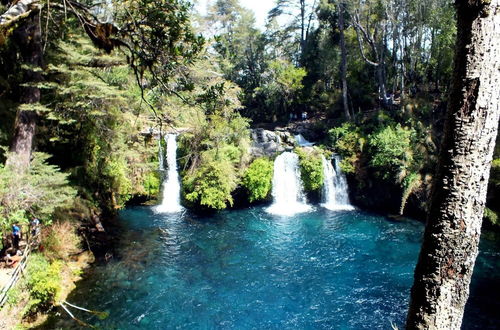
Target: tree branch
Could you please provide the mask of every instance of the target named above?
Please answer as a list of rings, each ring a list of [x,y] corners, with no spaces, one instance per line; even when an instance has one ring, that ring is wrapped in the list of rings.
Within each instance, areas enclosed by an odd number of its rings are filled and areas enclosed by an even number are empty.
[[[371,47],[374,51],[376,54],[376,50],[373,43],[367,32],[361,25],[359,22],[359,16],[357,12],[352,16],[354,17],[353,22],[355,29],[361,55],[365,62],[373,66],[377,67],[381,63],[374,62],[368,59],[364,53],[364,49],[361,38],[360,37],[360,30],[365,40],[369,43]]]
[[[39,4],[39,0],[19,0],[16,4],[12,6],[4,13],[0,17],[0,30],[5,30],[14,24],[28,17],[31,13],[40,9],[42,5]]]

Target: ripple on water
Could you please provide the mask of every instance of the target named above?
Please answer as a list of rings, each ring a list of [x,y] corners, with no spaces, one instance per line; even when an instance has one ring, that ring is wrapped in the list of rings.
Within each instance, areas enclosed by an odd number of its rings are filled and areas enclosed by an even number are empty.
[[[89,308],[111,312],[107,320],[87,319],[91,323],[105,329],[371,329],[389,329],[391,322],[401,326],[404,321],[412,278],[423,227],[420,223],[412,221],[391,221],[385,218],[358,211],[344,211],[334,212],[321,208],[289,217],[275,216],[260,208],[223,212],[212,217],[201,217],[187,213],[172,215],[156,214],[147,207],[126,209],[121,215],[126,230],[121,243],[121,256],[105,266],[96,267],[91,276],[81,283],[68,300]],[[498,322],[498,280],[490,275],[499,271],[497,246],[485,246],[481,252],[471,298],[473,305],[467,308],[475,313],[466,314],[465,324],[470,328],[493,328]],[[59,328],[70,328],[75,324],[59,319]],[[491,306],[482,306],[482,300],[487,300]]]

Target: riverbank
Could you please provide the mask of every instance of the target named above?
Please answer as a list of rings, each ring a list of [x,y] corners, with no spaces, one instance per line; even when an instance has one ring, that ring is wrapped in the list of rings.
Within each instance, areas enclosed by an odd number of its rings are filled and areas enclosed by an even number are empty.
[[[46,321],[50,311],[60,303],[60,301],[65,301],[70,294],[76,287],[76,283],[83,278],[83,274],[92,264],[95,260],[94,255],[89,251],[83,251],[61,264],[60,271],[60,280],[58,284],[59,289],[57,296],[57,301],[48,310],[31,313],[29,311],[30,306],[33,302],[27,285],[26,275],[23,276],[13,289],[9,292],[7,302],[0,311],[0,329],[26,329],[35,328]]]
[[[112,258],[114,253],[113,247],[115,242],[119,237],[119,226],[112,215],[104,216],[94,208],[73,207],[65,210],[58,218],[68,220],[57,220],[50,225],[43,227],[41,231],[41,244],[29,256],[26,267],[21,273],[19,280],[9,291],[7,295],[7,301],[0,311],[0,329],[29,328],[36,328],[45,322],[49,314],[64,301],[75,288],[77,282],[81,280],[86,272],[99,261]]]

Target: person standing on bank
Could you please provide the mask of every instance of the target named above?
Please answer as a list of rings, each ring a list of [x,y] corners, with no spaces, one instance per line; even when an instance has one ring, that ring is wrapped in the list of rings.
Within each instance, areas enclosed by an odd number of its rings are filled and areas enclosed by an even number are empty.
[[[40,222],[38,218],[34,217],[33,216],[31,223],[30,222],[31,230],[32,237],[34,237],[38,235],[40,230]]]
[[[15,250],[16,254],[18,249],[19,251],[19,244],[21,236],[21,232],[19,227],[17,223],[15,223],[14,225],[13,223],[12,230],[13,246]]]

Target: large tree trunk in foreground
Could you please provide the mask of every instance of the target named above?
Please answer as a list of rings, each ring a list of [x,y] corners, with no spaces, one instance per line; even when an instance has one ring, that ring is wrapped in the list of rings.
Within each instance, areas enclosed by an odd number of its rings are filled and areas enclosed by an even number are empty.
[[[436,179],[422,247],[416,268],[406,329],[460,329],[464,308],[469,292],[469,286],[477,254],[491,161],[496,138],[500,111],[500,94],[498,88],[500,79],[500,0],[456,0],[458,34],[457,38],[453,84],[451,90],[438,171]]]
[[[23,69],[23,80],[24,84],[21,88],[20,103],[20,107],[17,112],[14,130],[10,150],[12,154],[7,161],[7,164],[21,170],[28,166],[30,159],[35,131],[37,118],[36,112],[28,108],[40,102],[40,90],[37,85],[41,80],[41,71],[43,52],[42,48],[41,33],[39,18],[39,14],[34,14],[29,18],[14,32],[13,37],[19,47],[22,62],[25,66]]]

